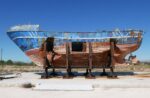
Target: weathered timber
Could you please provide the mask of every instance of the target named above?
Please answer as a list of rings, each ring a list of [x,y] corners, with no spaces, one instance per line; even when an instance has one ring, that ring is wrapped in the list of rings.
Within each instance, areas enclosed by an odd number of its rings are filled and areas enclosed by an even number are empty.
[[[88,60],[89,62],[88,67],[89,65],[88,72],[86,78],[92,79],[90,78],[95,78],[94,74],[93,76],[91,72],[93,66],[92,65],[92,47],[91,42],[87,43],[89,44],[89,55]]]
[[[111,71],[110,75],[107,76],[110,78],[116,78],[117,76],[116,74],[115,76],[114,69],[115,65],[115,61],[114,57],[116,45],[116,40],[114,39],[110,39],[110,63],[109,61],[110,67],[110,71]]]
[[[73,78],[73,75],[71,71],[70,58],[70,46],[68,42],[66,44],[66,71],[67,71],[66,75],[65,75],[62,77],[66,79]]]

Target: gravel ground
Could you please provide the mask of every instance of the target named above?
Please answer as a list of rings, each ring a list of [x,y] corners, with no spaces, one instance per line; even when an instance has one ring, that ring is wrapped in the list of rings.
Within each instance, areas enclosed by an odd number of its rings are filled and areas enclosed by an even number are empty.
[[[17,78],[5,79],[0,81],[0,98],[45,98],[71,98],[69,97],[76,98],[120,98],[120,97],[125,98],[149,98],[150,94],[150,79],[149,74],[138,72],[137,74],[139,75],[120,75],[119,74],[118,79],[109,79],[105,77],[99,77],[95,79],[86,79],[83,77],[76,77],[72,79],[62,79],[60,76],[60,78],[40,79],[39,73],[29,72],[25,72],[20,75],[22,76]],[[39,83],[61,84],[88,84],[93,86],[95,90],[91,91],[36,91],[31,88],[24,88],[20,86],[25,83],[30,83],[34,84]],[[145,74],[146,74],[146,78],[145,75]]]

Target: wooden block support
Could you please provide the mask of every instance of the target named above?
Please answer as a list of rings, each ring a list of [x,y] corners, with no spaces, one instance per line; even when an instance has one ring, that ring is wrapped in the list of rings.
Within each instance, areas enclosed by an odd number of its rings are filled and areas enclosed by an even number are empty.
[[[117,76],[114,72],[115,62],[114,57],[115,49],[114,51],[115,47],[116,41],[115,39],[110,39],[110,68],[111,74],[107,76],[110,78],[117,78]]]
[[[110,60],[110,67],[114,67],[115,63],[114,59],[114,55],[115,51],[114,52],[115,43],[115,39],[110,39],[110,57],[111,55]]]
[[[90,41],[89,44],[89,69],[92,69],[92,46]]]
[[[95,77],[96,76],[92,75],[91,71],[93,66],[92,65],[92,46],[91,42],[87,43],[89,44],[89,55],[88,60],[89,64],[87,65],[89,65],[88,72],[86,76],[86,78],[90,79],[94,79]]]
[[[69,67],[69,52],[70,48],[69,50],[69,45],[66,41],[66,69],[70,68]]]
[[[65,79],[73,78],[73,74],[71,72],[70,59],[69,61],[70,55],[70,47],[68,42],[66,42],[66,66],[67,74],[63,77],[64,79],[67,78]]]

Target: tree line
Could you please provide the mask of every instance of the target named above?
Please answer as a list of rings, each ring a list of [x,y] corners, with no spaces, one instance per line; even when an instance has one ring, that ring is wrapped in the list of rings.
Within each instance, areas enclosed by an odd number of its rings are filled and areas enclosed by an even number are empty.
[[[0,65],[17,65],[21,66],[22,65],[36,65],[32,62],[28,62],[30,63],[26,62],[18,61],[6,60],[0,60]]]

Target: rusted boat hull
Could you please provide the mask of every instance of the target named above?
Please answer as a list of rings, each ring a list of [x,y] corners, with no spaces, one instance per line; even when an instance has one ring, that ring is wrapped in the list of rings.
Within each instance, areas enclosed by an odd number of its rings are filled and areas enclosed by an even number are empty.
[[[105,45],[101,46],[101,45],[95,48],[93,47],[92,57],[92,62],[93,68],[98,67],[96,68],[101,67],[106,66],[104,67],[109,67],[108,64],[109,60],[110,44]],[[117,44],[115,48],[114,56],[115,64],[121,64],[125,62],[125,57],[130,53],[135,51],[139,48],[139,44],[125,44],[121,45]],[[84,68],[88,67],[88,62],[89,58],[88,47],[87,47],[86,51],[82,52],[72,52],[69,55],[69,62],[71,66],[71,67],[78,68],[76,67]],[[55,56],[53,64],[56,68],[59,68],[66,67],[66,58],[65,45],[61,45],[63,46],[55,47],[55,51],[60,55],[59,57]],[[37,65],[42,65],[42,59],[39,55],[39,49],[34,49],[36,50],[31,50],[26,52],[26,55],[33,61],[37,63],[39,64]],[[92,43],[93,45],[94,46],[95,43]],[[103,44],[105,43],[101,43],[99,44]],[[99,52],[98,50],[99,48]]]
[[[42,59],[39,54],[39,49],[44,41],[49,37],[54,37],[55,41],[54,42],[54,51],[60,55],[58,58],[57,54],[54,58],[53,66],[58,67],[66,67],[66,63],[69,62],[69,65],[71,65],[71,67],[85,67],[89,66],[89,54],[91,59],[92,57],[92,62],[91,62],[93,67],[98,67],[110,65],[108,63],[110,55],[111,46],[110,39],[113,39],[117,42],[113,42],[115,43],[113,54],[113,56],[115,63],[115,64],[120,63],[124,63],[126,55],[127,55],[135,51],[140,47],[142,40],[142,31],[137,30],[125,31],[112,31],[92,32],[56,32],[36,31],[20,31],[25,29],[23,28],[18,26],[12,29],[16,30],[16,28],[21,28],[21,30],[16,31],[11,31],[7,32],[7,33],[10,38],[35,64],[39,66],[43,66]],[[68,44],[69,48],[69,50],[68,48],[69,53],[67,56],[66,44]],[[79,51],[74,51],[74,48],[77,47],[81,48],[82,45],[82,49],[79,49]],[[74,46],[74,42],[75,43],[78,42],[81,44],[78,46]],[[92,47],[91,54],[91,56],[89,52],[89,51]],[[91,43],[91,47],[89,47],[89,43]],[[27,27],[31,27],[29,26],[27,25]],[[68,62],[66,59],[68,58]]]
[[[13,40],[16,44],[36,65],[40,66],[44,66],[45,70],[45,77],[48,78],[48,68],[52,68],[53,69],[52,73],[54,77],[55,75],[55,68],[65,68],[67,72],[67,74],[63,77],[65,78],[69,78],[73,75],[71,71],[72,68],[83,68],[87,69],[85,74],[87,78],[91,78],[95,77],[91,74],[91,70],[94,68],[103,68],[103,73],[100,75],[107,75],[105,71],[106,68],[110,68],[111,73],[110,77],[116,77],[113,70],[116,64],[120,64],[125,62],[125,57],[129,54],[135,51],[140,47],[142,40],[142,34],[143,34],[141,30],[128,30],[122,31],[118,30],[114,31],[90,32],[53,32],[39,31],[38,27],[40,27],[37,25],[24,25],[20,26],[16,26],[11,28],[9,32],[7,32],[7,33],[11,40]],[[49,65],[47,59],[43,57],[46,51],[45,50],[40,48],[40,47],[44,45],[45,41],[48,38],[52,38],[53,40],[52,44],[54,45],[52,52],[54,49],[54,52],[49,55],[51,58]],[[55,51],[55,53],[58,54],[53,57],[52,55]],[[45,46],[48,47],[50,46]]]

